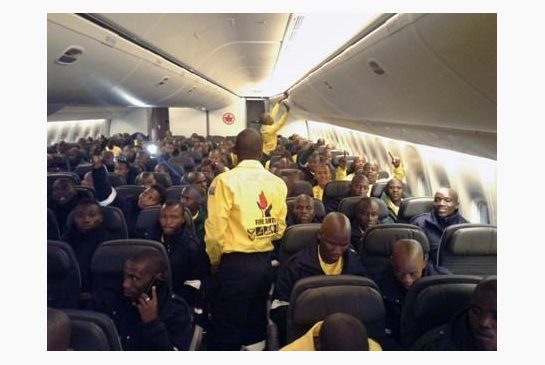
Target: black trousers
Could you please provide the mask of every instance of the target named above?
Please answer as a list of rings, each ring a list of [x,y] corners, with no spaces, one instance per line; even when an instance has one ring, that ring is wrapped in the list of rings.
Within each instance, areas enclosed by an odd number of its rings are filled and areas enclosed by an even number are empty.
[[[211,300],[211,315],[207,343],[207,350],[240,350],[241,346],[256,343],[266,339],[267,331],[267,310],[266,305],[270,288],[272,283],[273,271],[271,264],[271,252],[262,252],[258,253],[233,253],[223,254],[221,260]]]

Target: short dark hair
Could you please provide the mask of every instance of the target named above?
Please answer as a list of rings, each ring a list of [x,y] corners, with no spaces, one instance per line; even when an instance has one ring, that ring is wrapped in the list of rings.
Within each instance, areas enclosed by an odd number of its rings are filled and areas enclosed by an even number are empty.
[[[334,313],[329,315],[325,318],[321,327],[319,336],[320,340],[320,346],[319,350],[324,351],[368,351],[369,347],[367,330],[363,323],[357,318],[349,314],[343,313]]]
[[[162,281],[168,279],[168,266],[165,257],[160,253],[156,250],[151,248],[145,248],[138,251],[129,257],[127,260],[136,263],[145,263],[148,270],[150,270],[153,274],[160,273]]]
[[[154,184],[150,186],[150,187],[158,192],[160,196],[160,204],[162,204],[165,202],[166,196],[166,190],[162,185],[158,184]]]

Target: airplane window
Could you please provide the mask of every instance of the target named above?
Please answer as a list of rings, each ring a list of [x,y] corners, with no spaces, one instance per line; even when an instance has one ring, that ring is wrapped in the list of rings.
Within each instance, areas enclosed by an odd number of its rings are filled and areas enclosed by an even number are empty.
[[[490,224],[490,221],[487,202],[483,200],[473,200],[471,203],[471,217],[469,218],[470,222],[473,222],[485,224]]]

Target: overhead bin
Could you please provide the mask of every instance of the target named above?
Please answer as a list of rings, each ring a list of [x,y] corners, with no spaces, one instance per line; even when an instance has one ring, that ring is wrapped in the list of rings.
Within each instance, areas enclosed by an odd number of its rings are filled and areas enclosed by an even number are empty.
[[[213,110],[229,105],[236,96],[223,89],[129,41],[74,14],[48,14],[48,100],[49,104],[122,106],[157,107],[189,107]],[[54,61],[70,46],[76,46],[82,50],[77,61],[71,64],[62,65]]]

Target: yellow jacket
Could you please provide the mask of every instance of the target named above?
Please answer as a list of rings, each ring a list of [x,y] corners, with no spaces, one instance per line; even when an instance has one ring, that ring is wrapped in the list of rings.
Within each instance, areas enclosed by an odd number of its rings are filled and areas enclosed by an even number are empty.
[[[308,331],[302,336],[293,342],[287,345],[280,349],[280,351],[316,351],[314,344],[314,338],[319,336],[319,334],[323,321],[319,321]],[[369,349],[371,351],[381,351],[382,349],[379,343],[368,337]]]
[[[213,266],[218,265],[223,253],[238,252],[264,252],[273,250],[272,241],[282,238],[286,225],[287,208],[286,204],[287,188],[283,180],[267,171],[258,160],[243,160],[234,168],[217,176],[212,182],[208,192],[208,217],[205,223],[205,235],[206,251]]]
[[[287,120],[289,112],[286,110],[283,114],[279,121],[271,125],[261,125],[261,133],[263,140],[263,153],[269,155],[276,148],[277,144],[277,133],[285,124]],[[281,106],[281,103],[276,103],[271,112],[271,116],[274,121]]]

